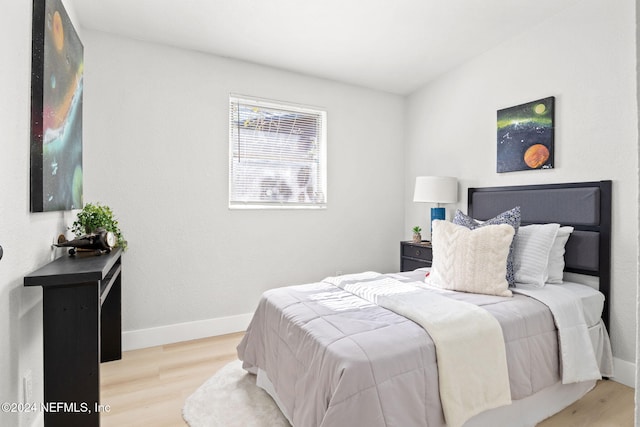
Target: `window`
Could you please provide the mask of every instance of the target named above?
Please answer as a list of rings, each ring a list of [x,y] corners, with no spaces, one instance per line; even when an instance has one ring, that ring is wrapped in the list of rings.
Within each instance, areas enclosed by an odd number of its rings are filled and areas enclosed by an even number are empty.
[[[310,108],[259,99],[230,95],[229,143],[230,151],[229,186],[229,207],[234,209],[265,208],[326,208],[326,112]]]

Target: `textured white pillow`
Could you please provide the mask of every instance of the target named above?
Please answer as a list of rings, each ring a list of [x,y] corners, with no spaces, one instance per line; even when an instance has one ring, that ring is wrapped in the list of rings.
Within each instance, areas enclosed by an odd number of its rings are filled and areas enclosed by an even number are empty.
[[[564,255],[565,253],[565,246],[574,228],[569,226],[564,226],[559,228],[558,232],[550,251],[548,265],[547,267],[548,273],[547,283],[559,284],[563,282],[563,272],[565,265]]]
[[[435,220],[432,224],[432,250],[433,256],[431,274],[425,279],[426,283],[436,287],[459,291],[502,296],[512,296],[506,278],[507,259],[515,231],[513,227],[507,224],[489,225],[472,230],[465,227],[441,220]]]
[[[535,224],[521,227],[514,241],[514,275],[516,283],[529,284],[539,287],[543,287],[547,280],[548,273],[547,267],[552,246],[560,227],[559,224]]]

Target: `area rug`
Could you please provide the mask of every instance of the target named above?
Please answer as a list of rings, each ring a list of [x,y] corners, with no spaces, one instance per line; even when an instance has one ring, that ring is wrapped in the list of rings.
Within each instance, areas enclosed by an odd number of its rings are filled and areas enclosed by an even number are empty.
[[[183,417],[190,427],[290,427],[290,425],[270,396],[263,390],[256,386],[256,377],[243,370],[241,361],[237,360],[226,365],[188,397],[183,408]]]

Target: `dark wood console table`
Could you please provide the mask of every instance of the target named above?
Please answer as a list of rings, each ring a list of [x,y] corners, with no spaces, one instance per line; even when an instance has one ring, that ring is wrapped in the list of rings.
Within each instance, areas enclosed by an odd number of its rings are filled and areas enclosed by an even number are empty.
[[[121,249],[115,249],[111,253],[102,255],[63,256],[24,277],[24,286],[42,286],[43,292],[44,385],[44,404],[54,409],[44,412],[45,426],[100,426],[100,362],[121,359]]]

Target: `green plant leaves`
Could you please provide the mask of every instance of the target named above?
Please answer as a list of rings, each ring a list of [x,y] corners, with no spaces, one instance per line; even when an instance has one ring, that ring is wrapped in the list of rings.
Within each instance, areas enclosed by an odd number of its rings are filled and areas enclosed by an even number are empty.
[[[127,242],[124,238],[120,229],[118,222],[113,213],[110,207],[106,205],[87,203],[82,210],[77,215],[77,220],[73,222],[71,229],[77,236],[93,233],[99,228],[103,228],[114,233],[116,237],[118,246],[125,250],[127,247]]]

